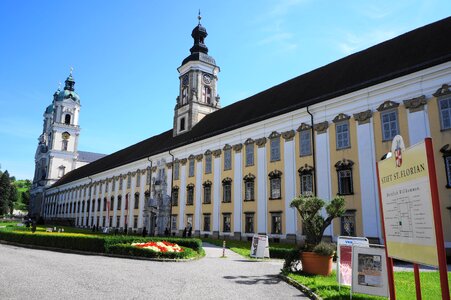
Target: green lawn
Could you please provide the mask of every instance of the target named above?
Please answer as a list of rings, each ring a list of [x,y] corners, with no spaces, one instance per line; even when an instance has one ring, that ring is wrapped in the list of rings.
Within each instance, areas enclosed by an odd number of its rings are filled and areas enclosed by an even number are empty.
[[[226,240],[226,247],[231,250],[245,257],[250,258],[251,241]],[[290,250],[296,247],[294,244],[272,243],[270,243],[270,253],[273,252],[273,255],[270,256],[273,257],[276,251],[284,250],[285,249]],[[223,239],[203,238],[202,237],[202,241],[213,244],[219,246],[223,247]],[[283,253],[278,256],[278,258],[283,258]]]
[[[342,286],[340,291],[337,283],[335,270],[331,276],[321,276],[305,275],[290,273],[283,273],[292,279],[310,288],[311,290],[324,299],[349,299],[350,295],[350,288]],[[401,300],[414,299],[416,298],[415,289],[415,284],[413,272],[395,272],[395,281],[396,297]],[[438,272],[421,272],[420,275],[422,294],[423,299],[441,299],[441,294],[439,274]],[[387,298],[358,294],[353,294],[353,299],[385,299]],[[450,273],[448,273],[448,280],[451,286],[451,280]]]

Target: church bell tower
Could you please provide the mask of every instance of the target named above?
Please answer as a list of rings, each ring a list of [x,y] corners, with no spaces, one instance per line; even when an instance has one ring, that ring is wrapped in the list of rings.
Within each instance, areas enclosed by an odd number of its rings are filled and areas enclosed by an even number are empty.
[[[214,58],[208,55],[208,49],[204,42],[207,35],[206,28],[201,25],[201,17],[199,11],[198,24],[192,31],[191,35],[194,40],[194,44],[190,50],[191,54],[183,60],[182,65],[178,68],[180,84],[179,87],[179,94],[175,108],[173,130],[173,137],[189,131],[208,114],[213,112],[219,109],[219,96],[217,93],[217,88],[218,74],[220,69],[216,64]]]

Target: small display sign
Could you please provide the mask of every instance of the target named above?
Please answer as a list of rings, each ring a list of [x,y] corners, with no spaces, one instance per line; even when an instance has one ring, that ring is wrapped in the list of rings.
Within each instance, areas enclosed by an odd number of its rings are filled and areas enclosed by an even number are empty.
[[[252,240],[250,256],[256,258],[269,258],[269,243],[268,236],[266,235],[254,235]]]

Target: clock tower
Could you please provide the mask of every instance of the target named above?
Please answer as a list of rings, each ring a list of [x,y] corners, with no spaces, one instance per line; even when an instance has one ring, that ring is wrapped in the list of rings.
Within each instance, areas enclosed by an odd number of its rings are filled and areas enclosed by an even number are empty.
[[[198,24],[193,30],[191,35],[194,40],[194,44],[190,50],[191,54],[183,60],[182,65],[178,68],[180,84],[179,87],[179,94],[175,108],[173,130],[173,137],[189,131],[208,114],[213,112],[219,109],[219,96],[217,93],[217,83],[218,79],[217,75],[221,69],[216,64],[214,58],[208,55],[208,49],[204,42],[207,35],[207,30],[201,24],[201,17],[199,12],[198,20]]]

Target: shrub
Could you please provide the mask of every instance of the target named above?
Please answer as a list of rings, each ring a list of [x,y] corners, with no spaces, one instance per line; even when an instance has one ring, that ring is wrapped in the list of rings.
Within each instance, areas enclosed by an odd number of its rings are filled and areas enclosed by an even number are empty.
[[[321,242],[313,248],[313,252],[319,255],[326,256],[332,256],[335,252],[335,245],[331,243]]]
[[[269,250],[270,254],[270,258],[275,258],[284,259],[292,250],[293,249],[282,248],[270,247]]]
[[[197,252],[189,248],[184,248],[184,252],[157,252],[149,249],[141,248],[136,247],[129,244],[116,244],[110,246],[108,253],[121,255],[142,257],[155,258],[181,259],[194,257],[197,256]]]

